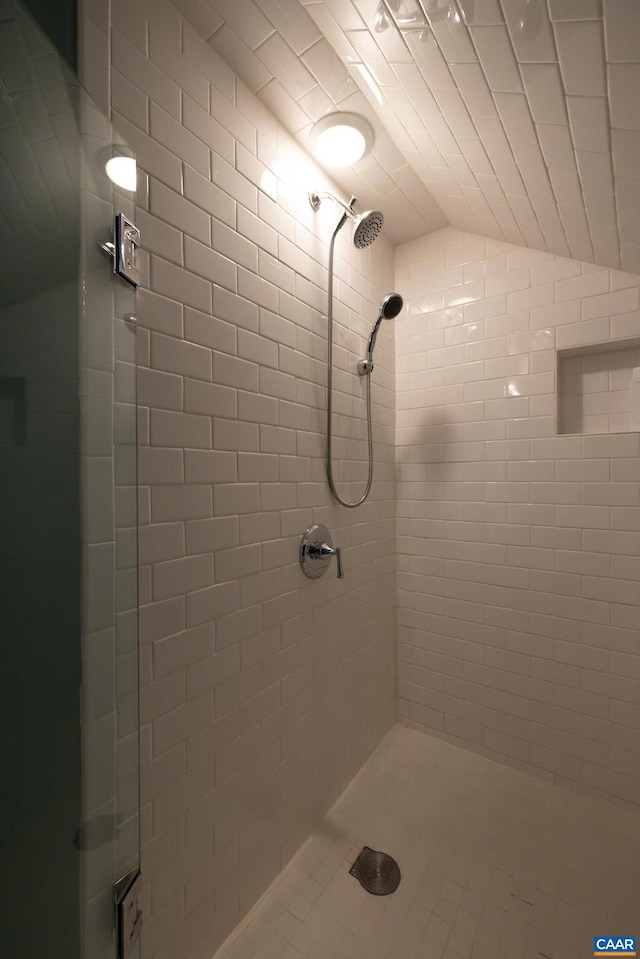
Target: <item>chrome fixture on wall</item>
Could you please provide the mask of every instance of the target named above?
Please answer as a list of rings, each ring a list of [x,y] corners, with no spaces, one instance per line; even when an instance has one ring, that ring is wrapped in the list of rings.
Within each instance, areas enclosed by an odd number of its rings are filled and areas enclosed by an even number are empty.
[[[394,292],[386,295],[383,299],[380,308],[379,315],[373,328],[368,341],[366,358],[357,364],[357,368],[359,376],[366,376],[370,375],[374,367],[373,360],[373,351],[380,326],[383,320],[391,320],[398,316],[403,307],[403,297],[399,294]]]
[[[323,199],[328,198],[341,207],[344,212],[333,233],[329,247],[328,282],[328,307],[327,311],[328,327],[327,372],[327,455],[326,464],[328,481],[331,492],[338,503],[348,508],[354,508],[362,504],[367,498],[371,489],[373,474],[373,448],[370,374],[373,368],[372,354],[381,320],[396,317],[402,308],[402,297],[396,293],[388,294],[382,301],[379,316],[369,338],[366,359],[358,363],[358,373],[366,378],[367,442],[368,456],[368,476],[364,493],[353,503],[342,498],[337,490],[333,475],[332,455],[333,433],[332,424],[333,402],[333,271],[334,248],[337,235],[348,218],[354,221],[353,244],[359,251],[370,245],[378,237],[384,222],[384,215],[376,210],[356,214],[353,209],[357,199],[353,195],[348,204],[331,193],[311,192],[308,197],[312,208],[317,211]]]
[[[308,578],[315,579],[321,577],[327,571],[331,558],[335,555],[337,564],[337,578],[343,578],[342,554],[339,547],[333,548],[331,535],[327,527],[320,524],[312,524],[304,533],[301,542],[299,560],[303,572]]]
[[[348,216],[354,223],[353,243],[356,249],[363,249],[370,245],[377,237],[381,230],[384,222],[384,215],[379,210],[366,211],[361,214],[356,214],[353,209],[357,197],[352,196],[348,204],[329,192],[318,193],[313,191],[309,196],[309,201],[314,211],[319,210],[322,199],[330,199],[342,208],[345,212],[344,216],[336,228],[336,233],[340,230]]]

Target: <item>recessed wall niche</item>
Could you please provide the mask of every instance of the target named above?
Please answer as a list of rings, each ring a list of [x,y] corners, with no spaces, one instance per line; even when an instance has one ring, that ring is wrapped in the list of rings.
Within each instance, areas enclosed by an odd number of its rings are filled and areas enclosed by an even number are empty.
[[[582,434],[636,432],[640,428],[632,424],[630,413],[631,405],[631,377],[633,368],[640,367],[640,337],[621,341],[604,343],[557,351],[557,434]]]

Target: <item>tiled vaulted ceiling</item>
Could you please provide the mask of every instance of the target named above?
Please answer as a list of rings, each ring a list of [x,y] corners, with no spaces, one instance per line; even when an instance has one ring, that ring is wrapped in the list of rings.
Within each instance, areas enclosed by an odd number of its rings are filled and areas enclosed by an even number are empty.
[[[258,0],[173,0],[190,21],[301,142],[307,144],[312,122],[339,108],[367,115],[376,130],[373,152],[348,171],[330,171],[347,193],[356,193],[364,206],[384,209],[389,238],[398,243],[445,225],[640,273],[640,0]]]

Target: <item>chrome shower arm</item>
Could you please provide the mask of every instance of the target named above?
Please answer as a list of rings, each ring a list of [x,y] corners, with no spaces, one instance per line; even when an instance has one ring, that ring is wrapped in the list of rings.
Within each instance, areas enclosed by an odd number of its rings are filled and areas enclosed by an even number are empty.
[[[352,196],[348,204],[332,193],[326,191],[321,193],[313,192],[309,192],[309,201],[312,208],[316,211],[320,208],[321,201],[324,199],[331,199],[343,209],[350,217],[355,218],[356,215],[352,209],[357,200],[356,196]]]

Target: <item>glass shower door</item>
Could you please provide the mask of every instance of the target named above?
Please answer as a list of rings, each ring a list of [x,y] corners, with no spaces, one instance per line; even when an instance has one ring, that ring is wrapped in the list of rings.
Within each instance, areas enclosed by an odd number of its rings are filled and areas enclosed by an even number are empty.
[[[72,73],[17,0],[0,0],[0,724],[0,790],[2,893],[0,897],[1,954],[17,959],[113,959],[117,954],[113,884],[136,871],[139,860],[137,594],[135,432],[135,288],[114,276],[110,256],[104,252],[116,210],[134,218],[134,194],[114,187],[104,172],[107,157],[128,152]]]
[[[104,172],[107,159],[130,154],[92,100],[81,89],[78,110],[81,144],[80,179],[82,187],[81,236],[80,411],[81,610],[83,679],[82,694],[82,831],[83,959],[110,959],[114,954],[114,895],[124,893],[137,872],[139,861],[139,805],[137,555],[135,287],[113,275],[112,236],[115,214],[135,220],[134,194],[115,187]]]

